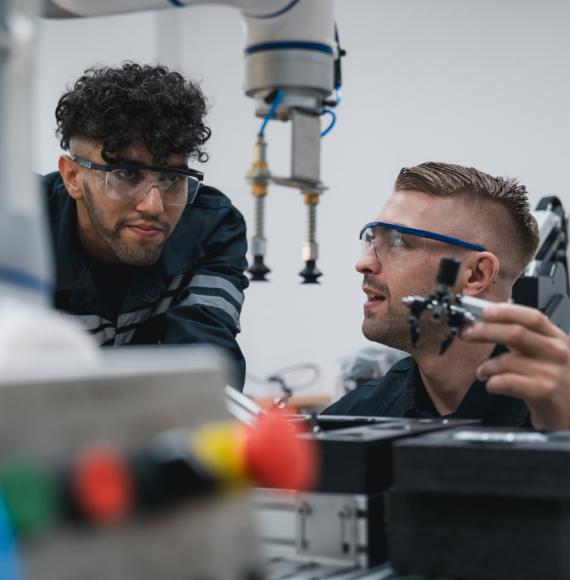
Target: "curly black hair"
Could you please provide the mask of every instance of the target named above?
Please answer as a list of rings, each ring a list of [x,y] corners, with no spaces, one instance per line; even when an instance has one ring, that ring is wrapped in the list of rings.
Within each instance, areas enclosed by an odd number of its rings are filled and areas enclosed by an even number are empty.
[[[109,161],[127,147],[138,142],[143,142],[157,163],[163,163],[169,154],[182,154],[202,162],[209,158],[202,147],[211,135],[211,130],[203,122],[207,109],[205,98],[198,85],[185,79],[180,73],[171,71],[165,66],[140,65],[132,62],[126,62],[120,68],[102,67],[90,67],[59,100],[55,114],[57,122],[57,135],[64,150],[69,150],[70,139],[75,136],[102,143],[102,157]]]

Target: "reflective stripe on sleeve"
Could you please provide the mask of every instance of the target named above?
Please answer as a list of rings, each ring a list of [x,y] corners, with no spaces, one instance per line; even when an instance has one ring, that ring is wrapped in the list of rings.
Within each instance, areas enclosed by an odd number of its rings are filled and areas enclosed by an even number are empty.
[[[231,318],[235,325],[239,330],[239,313],[235,306],[223,297],[203,295],[190,294],[187,298],[180,302],[179,305],[185,305],[189,306],[194,305],[204,306],[219,309]]]
[[[244,293],[240,290],[232,283],[225,278],[217,276],[207,275],[200,274],[193,277],[190,282],[188,288],[200,288],[221,290],[225,292],[241,306],[244,300]]]
[[[109,340],[115,338],[115,328],[111,326],[108,326],[103,328],[99,331],[91,334],[95,339],[99,345],[102,345]]]

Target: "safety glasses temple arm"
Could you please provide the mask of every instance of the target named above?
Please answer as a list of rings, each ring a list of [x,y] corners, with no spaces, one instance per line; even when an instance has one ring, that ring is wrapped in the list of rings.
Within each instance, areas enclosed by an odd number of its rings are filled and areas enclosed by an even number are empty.
[[[360,231],[359,239],[361,239],[364,232],[367,228],[382,227],[392,229],[401,233],[412,235],[418,237],[429,239],[476,251],[486,251],[484,247],[479,245],[464,241],[460,239],[428,231],[392,223],[376,221],[366,224]]]
[[[98,164],[77,156],[71,156],[71,159],[80,165],[89,169],[100,171],[110,172],[116,170],[146,170],[167,173],[174,173],[192,177],[202,182],[204,178],[204,173],[194,169],[188,168],[175,167],[152,165],[133,163],[103,164]]]

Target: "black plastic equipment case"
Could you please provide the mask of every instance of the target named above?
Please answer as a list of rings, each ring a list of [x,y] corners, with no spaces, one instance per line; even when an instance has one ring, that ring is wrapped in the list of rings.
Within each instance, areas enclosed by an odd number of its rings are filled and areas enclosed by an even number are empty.
[[[392,482],[393,476],[392,447],[395,442],[412,437],[436,431],[447,430],[463,426],[476,425],[479,421],[471,420],[422,419],[389,418],[383,417],[350,417],[322,416],[317,418],[317,432],[306,436],[315,438],[319,444],[321,460],[321,472],[319,482],[315,491],[336,493],[375,494],[386,491]]]
[[[394,485],[388,496],[388,552],[391,563],[399,571],[460,577],[466,579],[490,580],[570,579],[570,432],[543,433],[530,431],[475,427],[430,434],[394,445]]]

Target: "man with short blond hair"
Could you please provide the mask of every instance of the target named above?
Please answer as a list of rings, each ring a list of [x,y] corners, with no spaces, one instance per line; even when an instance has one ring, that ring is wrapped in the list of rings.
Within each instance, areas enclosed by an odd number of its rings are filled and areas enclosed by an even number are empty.
[[[403,168],[396,179],[395,191],[417,191],[438,197],[446,197],[462,202],[473,220],[485,230],[480,233],[494,244],[494,249],[501,262],[499,276],[516,280],[535,255],[539,241],[539,235],[536,221],[531,212],[526,187],[513,178],[495,177],[471,167],[433,162],[422,164],[412,168]]]
[[[515,180],[491,176],[473,168],[443,163],[425,163],[415,167],[402,169],[396,181],[394,191],[384,205],[376,221],[366,225],[360,233],[365,252],[355,268],[363,275],[363,290],[368,298],[364,306],[363,333],[367,338],[408,352],[413,355],[399,362],[381,379],[363,385],[327,409],[326,413],[419,417],[478,418],[488,425],[523,426],[554,428],[570,427],[570,344],[567,336],[536,310],[508,304],[515,281],[535,254],[539,241],[537,225],[530,211],[526,189]],[[462,262],[454,289],[462,294],[501,303],[485,312],[486,323],[473,326],[440,357],[438,349],[448,330],[425,316],[421,323],[421,339],[418,347],[413,349],[407,319],[409,313],[401,298],[408,295],[426,295],[432,292],[440,260],[448,255]]]

